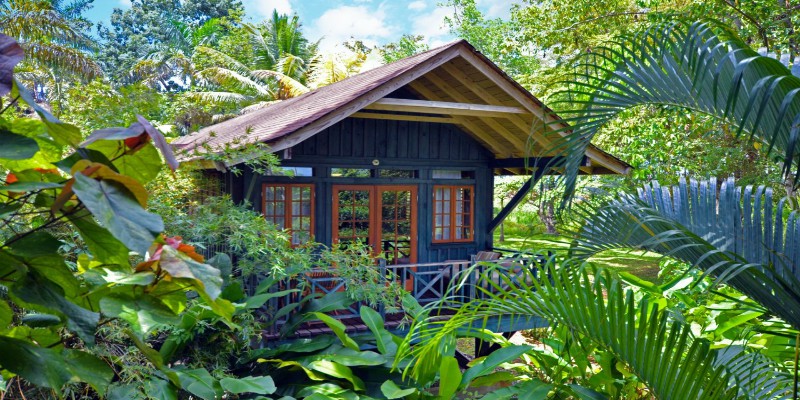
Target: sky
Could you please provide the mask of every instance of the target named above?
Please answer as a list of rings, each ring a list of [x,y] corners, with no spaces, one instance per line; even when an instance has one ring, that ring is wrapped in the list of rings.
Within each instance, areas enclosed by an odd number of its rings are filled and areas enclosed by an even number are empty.
[[[432,47],[454,40],[444,23],[444,17],[452,14],[452,9],[436,5],[443,0],[321,0],[242,0],[246,13],[246,22],[259,22],[271,14],[273,9],[277,9],[279,13],[298,14],[306,37],[313,41],[322,37],[320,45],[322,49],[331,49],[337,44],[348,40],[352,37],[362,40],[369,46],[380,45],[397,40],[404,34],[424,35],[428,43]],[[86,15],[95,22],[107,21],[113,9],[130,7],[130,0],[95,0],[93,8]],[[483,13],[491,18],[508,18],[510,6],[515,0],[477,0],[477,4]]]

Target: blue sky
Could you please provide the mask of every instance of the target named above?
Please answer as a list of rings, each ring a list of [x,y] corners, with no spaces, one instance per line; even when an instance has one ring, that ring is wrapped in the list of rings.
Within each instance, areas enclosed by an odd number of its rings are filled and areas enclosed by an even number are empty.
[[[398,39],[403,33],[421,34],[425,36],[432,47],[453,40],[443,22],[445,16],[451,15],[452,10],[436,5],[443,0],[412,0],[408,1],[384,0],[242,0],[246,11],[246,19],[250,22],[258,22],[270,14],[274,8],[283,13],[296,13],[303,24],[306,36],[313,40],[324,36],[321,47],[329,48],[352,37],[363,40],[369,45],[379,45]],[[130,7],[130,0],[95,0],[93,9],[88,13],[88,17],[95,21],[106,21],[114,8]],[[490,17],[507,17],[513,0],[477,0],[478,5],[483,12]]]

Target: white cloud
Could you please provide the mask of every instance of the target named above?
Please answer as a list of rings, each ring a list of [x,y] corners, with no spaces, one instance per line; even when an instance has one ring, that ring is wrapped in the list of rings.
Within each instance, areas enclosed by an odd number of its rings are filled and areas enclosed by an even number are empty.
[[[272,14],[273,10],[277,10],[281,14],[286,14],[290,15],[293,13],[293,9],[289,0],[243,0],[242,2],[246,11],[246,15],[256,20],[261,20],[270,17]]]
[[[341,6],[327,10],[309,26],[306,37],[313,41],[323,37],[320,46],[323,50],[329,50],[338,44],[353,38],[361,40],[368,46],[373,46],[383,42],[395,35],[396,29],[387,23],[387,14],[384,8],[371,9],[364,5],[356,6]]]
[[[476,3],[478,6],[484,13],[487,18],[499,18],[508,19],[510,16],[510,11],[511,5],[519,3],[519,0],[477,0]]]
[[[442,44],[450,41],[451,36],[449,30],[444,21],[445,17],[451,16],[452,9],[443,7],[438,7],[431,12],[416,16],[411,27],[414,34],[424,35],[430,45],[435,48],[434,44]]]
[[[427,6],[426,2],[421,0],[417,0],[419,1],[414,1],[408,4],[408,8],[409,10],[418,11],[425,9]]]
[[[118,2],[120,6],[124,8],[128,8],[132,7],[132,3],[131,0],[119,0]]]

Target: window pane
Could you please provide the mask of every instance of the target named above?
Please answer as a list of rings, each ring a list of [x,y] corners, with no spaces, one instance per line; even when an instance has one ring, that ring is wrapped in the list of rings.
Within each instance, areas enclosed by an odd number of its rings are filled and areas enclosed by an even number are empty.
[[[331,177],[352,178],[368,178],[372,175],[370,169],[364,169],[342,168],[331,168]]]
[[[416,178],[416,170],[379,170],[380,177],[393,178]]]
[[[432,179],[461,179],[462,172],[459,170],[432,170]]]

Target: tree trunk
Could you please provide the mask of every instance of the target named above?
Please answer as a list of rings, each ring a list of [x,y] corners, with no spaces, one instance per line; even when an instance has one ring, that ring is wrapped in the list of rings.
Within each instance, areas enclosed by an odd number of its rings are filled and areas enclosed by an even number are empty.
[[[546,229],[547,234],[557,235],[558,233],[556,227],[554,203],[555,199],[548,199],[540,202],[539,207],[539,211],[538,213],[541,220],[544,224]]]

